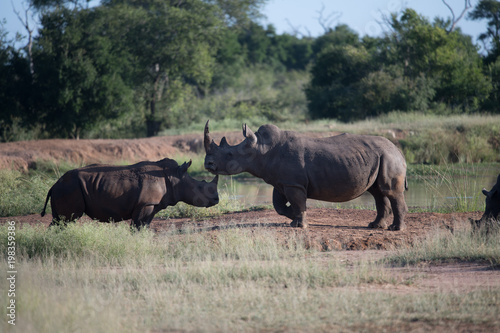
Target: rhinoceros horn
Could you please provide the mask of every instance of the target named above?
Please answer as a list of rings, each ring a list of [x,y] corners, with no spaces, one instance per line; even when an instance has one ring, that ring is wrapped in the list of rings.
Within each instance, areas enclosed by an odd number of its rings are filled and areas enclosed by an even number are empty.
[[[220,142],[220,145],[218,146],[222,147],[229,146],[229,144],[227,142],[226,137],[223,137]]]
[[[243,124],[243,136],[248,139],[248,143],[251,145],[253,145],[257,143],[257,138],[251,129],[245,124]]]
[[[212,181],[210,182],[216,185],[218,184],[218,181],[219,175],[216,175]]]
[[[207,120],[204,131],[204,143],[205,151],[208,152],[210,145],[211,141],[212,141],[209,134],[209,120]]]

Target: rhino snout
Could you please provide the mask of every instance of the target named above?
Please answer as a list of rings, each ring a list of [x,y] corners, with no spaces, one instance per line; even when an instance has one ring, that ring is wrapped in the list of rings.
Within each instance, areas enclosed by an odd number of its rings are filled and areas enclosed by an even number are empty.
[[[202,198],[197,198],[195,201],[195,206],[202,207],[210,207],[218,204],[219,202],[219,198],[220,197],[216,196],[211,198],[210,197]]]
[[[215,173],[217,169],[215,162],[211,161],[205,161],[205,169],[209,171],[210,172]]]

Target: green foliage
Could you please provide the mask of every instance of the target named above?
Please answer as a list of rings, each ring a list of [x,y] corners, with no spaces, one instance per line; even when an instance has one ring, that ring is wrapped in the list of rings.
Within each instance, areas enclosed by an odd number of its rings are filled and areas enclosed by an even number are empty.
[[[469,163],[492,162],[499,161],[497,138],[500,134],[498,126],[494,124],[475,124],[463,122],[458,124],[454,123],[437,125],[432,128],[416,131],[410,136],[399,141],[406,158],[409,163],[414,163],[439,164],[464,162]]]
[[[344,30],[342,36],[349,36],[350,44],[331,47],[320,46],[322,51],[318,56],[311,70],[311,82],[306,91],[310,113],[313,118],[333,118],[346,121],[376,116],[394,110],[408,111],[417,110],[421,111],[438,110],[440,104],[444,104],[457,113],[476,111],[487,100],[492,88],[491,79],[482,72],[482,61],[470,37],[462,35],[458,30],[448,33],[438,20],[433,25],[411,9],[406,9],[401,15],[393,14],[391,24],[393,32],[376,41],[370,38],[354,40],[355,35]],[[318,37],[318,42],[324,41]],[[334,31],[329,34],[335,36]]]
[[[319,55],[326,49],[333,47],[338,47],[350,45],[350,46],[359,47],[360,43],[359,37],[357,33],[344,24],[340,24],[333,29],[334,30],[327,31],[324,35],[320,36],[313,41],[312,49],[315,55]]]
[[[479,39],[487,46],[488,56],[486,59],[487,63],[494,61],[500,56],[500,3],[495,0],[480,0],[475,8],[468,15],[468,19],[475,20],[487,20],[487,27],[486,32],[480,34]]]
[[[500,68],[496,45],[498,38],[497,5],[496,1],[482,0],[469,15],[470,19],[488,21],[488,29],[480,39],[492,45],[484,60],[471,39],[459,30],[449,31],[449,22],[438,18],[433,23],[410,8],[389,17],[390,32],[380,37],[360,36],[346,25],[339,25],[316,38],[277,33],[272,25],[265,27],[256,22],[266,0],[219,0],[159,1],[104,0],[98,5],[89,8],[87,1],[33,0],[40,24],[39,33],[33,43],[34,76],[31,72],[26,50],[15,50],[13,41],[7,40],[4,28],[0,28],[0,141],[54,137],[91,137],[110,138],[150,136],[166,130],[182,127],[206,117],[228,121],[258,119],[264,122],[276,122],[326,118],[348,121],[377,117],[392,111],[456,114],[486,111],[494,113],[499,111]]]
[[[324,50],[319,56],[311,70],[311,83],[306,89],[306,94],[309,104],[309,110],[313,118],[335,118],[343,120],[357,119],[351,115],[360,108],[358,96],[358,83],[366,74],[370,72],[372,64],[371,56],[363,46],[357,47],[346,45],[348,46],[330,47]]]
[[[458,30],[447,32],[438,20],[432,24],[412,10],[407,8],[400,17],[393,15],[391,25],[395,33],[390,36],[388,42],[395,47],[387,52],[388,61],[393,61],[404,68],[404,76],[412,80],[422,75],[435,81],[436,94],[432,101],[445,103],[453,108],[458,107],[464,110],[477,110],[480,104],[488,97],[491,87],[489,80],[483,75],[481,59],[469,36],[465,36]]]
[[[253,67],[241,69],[239,76],[227,78],[231,83],[214,91],[210,94],[202,98],[196,98],[194,91],[187,92],[171,106],[171,110],[167,117],[177,126],[168,127],[162,134],[175,132],[175,128],[192,127],[193,123],[202,123],[209,119],[235,124],[237,129],[241,126],[241,122],[254,123],[256,127],[268,122],[280,122],[286,120],[300,121],[305,119],[307,108],[303,87],[308,79],[307,73],[300,71],[290,71],[274,73],[270,65],[261,65]]]
[[[46,196],[48,191],[55,181],[54,178],[41,174],[35,174],[31,176],[24,175],[17,171],[11,170],[0,170],[0,193],[3,193],[0,197],[0,216],[11,216],[31,214],[37,214],[41,212],[44,204]]]
[[[78,138],[82,132],[107,119],[113,119],[129,111],[132,105],[133,91],[126,85],[121,74],[127,71],[128,66],[123,55],[115,49],[111,39],[105,35],[106,27],[110,23],[107,11],[102,8],[87,10],[72,10],[61,8],[48,13],[42,16],[42,24],[34,54],[36,80],[33,84],[36,92],[32,107],[39,115],[38,119],[42,121],[52,136]]]
[[[45,260],[52,257],[76,261],[88,258],[98,264],[117,264],[133,259],[140,260],[149,255],[155,250],[153,234],[150,230],[133,233],[127,224],[123,223],[115,225],[96,222],[80,224],[72,223],[63,228],[57,227],[47,228],[40,226],[31,227],[27,226],[16,232],[16,252],[27,259],[38,259]],[[5,239],[6,231],[6,224],[0,228],[0,237]]]

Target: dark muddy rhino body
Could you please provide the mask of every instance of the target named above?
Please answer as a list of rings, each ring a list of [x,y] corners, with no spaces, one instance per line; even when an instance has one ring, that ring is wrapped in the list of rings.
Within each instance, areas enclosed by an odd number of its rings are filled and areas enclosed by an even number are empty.
[[[273,196],[273,204],[278,214],[286,216],[292,220],[291,226],[306,228],[306,198],[334,202],[343,202],[355,199],[367,191],[373,195],[377,210],[377,215],[374,221],[369,224],[369,228],[386,228],[389,214],[394,213],[394,222],[388,229],[401,230],[405,228],[404,218],[407,212],[407,207],[404,197],[404,192],[407,188],[406,171],[406,162],[400,150],[391,142],[383,137],[346,134],[324,138],[310,138],[291,131],[283,131],[273,125],[262,125],[255,134],[244,124],[243,129],[244,141],[234,146],[229,145],[224,136],[219,146],[211,140],[207,121],[204,141],[206,153],[205,168],[214,174],[224,174],[228,175],[246,172],[260,178],[274,187]]]
[[[169,159],[165,159],[155,162],[144,161],[133,165],[121,166],[102,165],[96,164],[68,171],[49,190],[42,214],[43,216],[50,197],[53,219],[52,225],[61,222],[65,222],[80,218],[84,213],[94,219],[104,222],[119,221],[131,219],[134,226],[138,229],[143,226],[148,226],[156,213],[168,206],[173,206],[180,201],[200,207],[209,207],[218,203],[217,182],[217,175],[212,182],[198,181],[189,176],[187,170],[192,162],[185,163],[179,166],[176,161]]]
[[[479,226],[493,222],[496,224],[500,223],[500,174],[499,174],[495,185],[493,185],[492,189],[489,191],[483,188],[482,193],[486,196],[485,201],[485,211],[480,220],[475,221],[476,225]]]

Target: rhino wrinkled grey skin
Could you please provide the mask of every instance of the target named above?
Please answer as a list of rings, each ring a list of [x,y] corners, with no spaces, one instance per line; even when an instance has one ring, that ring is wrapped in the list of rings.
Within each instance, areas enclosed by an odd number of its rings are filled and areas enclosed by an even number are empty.
[[[389,230],[403,230],[405,226],[404,219],[408,209],[404,197],[404,192],[407,188],[406,171],[406,162],[400,150],[388,140],[382,137],[346,134],[325,138],[308,138],[291,131],[283,131],[273,125],[262,125],[255,134],[244,124],[243,129],[244,141],[237,145],[232,146],[228,144],[226,138],[222,138],[219,147],[209,136],[209,122],[207,121],[204,133],[204,144],[206,152],[205,168],[213,174],[229,175],[246,172],[260,178],[274,187],[273,196],[273,204],[277,213],[292,219],[291,226],[306,228],[306,198],[335,202],[343,202],[355,199],[367,191],[375,198],[377,213],[375,220],[369,224],[369,228],[385,228],[388,216],[393,212],[394,220]]]
[[[500,175],[499,173],[496,183],[489,192],[483,187],[482,193],[486,196],[485,203],[485,211],[483,215],[480,220],[476,221],[477,225],[483,224],[489,221],[493,220],[500,221]]]
[[[180,166],[176,161],[166,158],[156,162],[144,161],[133,165],[123,166],[102,165],[96,164],[68,171],[56,182],[48,192],[44,208],[41,214],[43,217],[50,197],[53,219],[51,226],[57,224],[60,220],[64,223],[81,217],[84,213],[94,219],[104,222],[119,221],[131,219],[134,226],[138,229],[144,226],[148,226],[156,213],[168,206],[172,206],[182,201],[188,204],[200,207],[209,207],[217,204],[219,200],[217,191],[218,175],[209,183],[193,179],[187,172],[191,162],[185,163]]]

